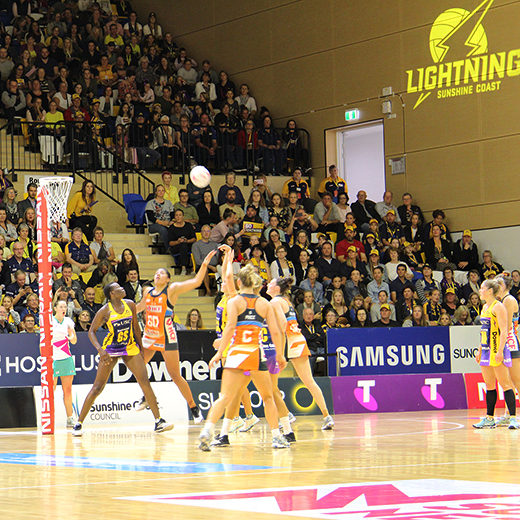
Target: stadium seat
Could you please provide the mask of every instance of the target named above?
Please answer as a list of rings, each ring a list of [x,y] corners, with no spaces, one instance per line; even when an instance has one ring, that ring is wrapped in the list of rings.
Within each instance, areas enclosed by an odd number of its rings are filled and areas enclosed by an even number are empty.
[[[144,218],[146,203],[141,195],[137,194],[124,194],[123,199],[129,222],[135,225],[144,225]]]

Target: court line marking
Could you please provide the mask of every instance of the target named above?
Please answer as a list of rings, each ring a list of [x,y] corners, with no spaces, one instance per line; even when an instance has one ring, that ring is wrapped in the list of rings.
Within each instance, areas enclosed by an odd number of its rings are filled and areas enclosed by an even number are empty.
[[[209,473],[193,475],[181,475],[174,477],[151,479],[137,479],[99,482],[90,482],[86,485],[85,482],[65,484],[29,486],[23,486],[4,488],[0,488],[0,492],[18,489],[60,488],[61,487],[82,486],[115,484],[153,481],[151,482],[207,478],[215,476],[226,477],[234,477],[263,475],[284,474],[327,472],[342,471],[355,471],[394,468],[406,468],[474,464],[489,464],[509,462],[520,462],[520,459],[500,459],[496,460],[464,461],[415,464],[351,467],[295,470],[288,468],[284,471],[253,471],[245,473],[235,473],[231,474],[221,473],[217,473],[213,474]]]

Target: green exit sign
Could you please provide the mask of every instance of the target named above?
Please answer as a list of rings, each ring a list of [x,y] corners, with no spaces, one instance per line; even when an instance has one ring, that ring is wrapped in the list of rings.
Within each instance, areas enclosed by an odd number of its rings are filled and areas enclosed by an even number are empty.
[[[359,110],[357,109],[351,109],[353,110],[349,110],[345,111],[345,120],[347,121],[351,121],[359,119]]]

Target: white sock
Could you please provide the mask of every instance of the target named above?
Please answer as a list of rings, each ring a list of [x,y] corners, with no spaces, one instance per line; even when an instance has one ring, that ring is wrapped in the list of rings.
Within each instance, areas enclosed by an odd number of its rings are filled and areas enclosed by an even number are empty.
[[[215,425],[215,424],[207,420],[202,431],[203,434],[208,434],[212,437]]]
[[[281,424],[282,423],[284,434],[287,434],[292,432],[292,427],[291,429],[290,421],[288,416],[284,417],[281,417],[280,420]]]
[[[281,435],[280,432],[279,428],[274,428],[276,429],[272,429],[271,431],[273,438],[278,437]]]
[[[221,436],[230,434],[229,433],[229,430],[232,423],[232,419],[230,419],[224,418],[222,428],[220,434]]]

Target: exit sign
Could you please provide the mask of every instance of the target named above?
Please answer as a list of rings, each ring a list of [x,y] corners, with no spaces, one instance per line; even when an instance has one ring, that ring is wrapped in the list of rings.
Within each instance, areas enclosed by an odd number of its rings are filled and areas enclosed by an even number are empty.
[[[349,110],[345,111],[345,120],[347,121],[351,121],[359,119],[359,110],[357,109],[351,109],[353,110]]]

